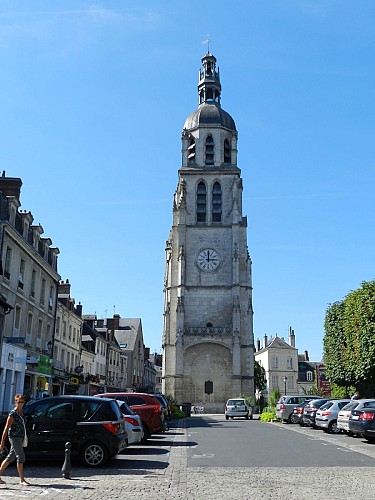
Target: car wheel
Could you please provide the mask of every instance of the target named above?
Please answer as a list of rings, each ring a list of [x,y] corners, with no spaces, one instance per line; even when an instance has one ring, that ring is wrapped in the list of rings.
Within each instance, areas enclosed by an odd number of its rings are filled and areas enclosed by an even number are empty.
[[[226,420],[229,420],[229,416],[225,415],[227,416],[225,416]]]
[[[105,447],[100,443],[93,442],[88,444],[83,448],[82,453],[82,460],[84,464],[90,467],[99,467],[105,464],[108,459],[108,453]]]
[[[337,426],[337,421],[335,420],[331,422],[328,427],[328,430],[330,433],[337,434],[341,433],[341,431]]]
[[[347,429],[346,433],[349,437],[353,437],[354,433],[352,431],[348,430]]]
[[[369,436],[371,437],[367,436],[364,436],[364,437],[369,443],[374,444],[375,444],[375,437]]]
[[[289,422],[292,424],[297,424],[298,422],[298,417],[292,413],[289,418]]]
[[[143,423],[143,427],[144,433],[143,437],[141,441],[141,444],[146,444],[147,440],[150,438],[151,434],[151,433],[147,425]]]

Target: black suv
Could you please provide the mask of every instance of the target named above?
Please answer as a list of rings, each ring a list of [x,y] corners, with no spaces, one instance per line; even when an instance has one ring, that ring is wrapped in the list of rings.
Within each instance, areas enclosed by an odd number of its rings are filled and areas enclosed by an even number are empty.
[[[110,399],[99,398],[87,396],[54,396],[28,403],[24,409],[25,422],[28,438],[28,446],[25,450],[27,459],[38,458],[59,459],[64,460],[65,448],[65,443],[71,442],[71,458],[81,460],[86,466],[97,467],[102,466],[110,458],[118,453],[127,446],[127,437],[122,414],[116,402]]]

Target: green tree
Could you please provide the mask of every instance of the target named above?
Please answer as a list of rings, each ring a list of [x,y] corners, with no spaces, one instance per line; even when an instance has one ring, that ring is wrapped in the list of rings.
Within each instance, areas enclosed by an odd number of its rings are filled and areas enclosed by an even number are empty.
[[[269,407],[274,409],[275,407],[276,409],[276,404],[280,398],[281,394],[280,395],[280,390],[277,388],[273,388],[275,389],[272,389],[269,399]]]
[[[265,369],[261,366],[259,362],[255,361],[254,362],[254,382],[255,390],[263,390],[266,386],[266,376]]]
[[[370,385],[375,382],[375,281],[363,282],[360,288],[348,294],[343,301],[334,303],[327,309],[324,323],[325,333],[323,342],[324,350],[324,361],[326,368],[326,375],[330,382],[346,388],[347,394],[352,386],[359,388]]]

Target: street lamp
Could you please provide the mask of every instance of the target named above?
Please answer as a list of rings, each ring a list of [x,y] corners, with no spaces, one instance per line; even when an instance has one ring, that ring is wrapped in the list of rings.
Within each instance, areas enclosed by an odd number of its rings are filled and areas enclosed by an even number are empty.
[[[284,387],[284,395],[286,395],[287,385],[287,376],[285,376],[283,377]]]

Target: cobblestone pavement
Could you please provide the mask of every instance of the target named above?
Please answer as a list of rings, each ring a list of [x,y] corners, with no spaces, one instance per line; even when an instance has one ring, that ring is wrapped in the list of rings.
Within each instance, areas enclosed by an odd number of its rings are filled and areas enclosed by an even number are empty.
[[[315,485],[325,499],[337,499],[342,497],[343,492],[355,494],[356,500],[375,499],[375,483],[373,467],[337,468],[264,468],[187,467],[187,435],[184,419],[177,424],[170,436],[173,441],[169,447],[169,463],[159,461],[159,466],[155,466],[155,462],[147,462],[145,468],[135,467],[130,457],[113,461],[109,467],[100,469],[72,468],[72,480],[66,480],[61,477],[61,468],[57,466],[37,466],[30,462],[27,467],[27,477],[34,484],[28,488],[19,486],[15,467],[10,467],[2,478],[8,483],[0,488],[0,499],[34,499],[44,497],[49,500],[61,499],[101,500],[109,496],[111,500],[128,498],[141,500],[166,499],[205,499],[216,500],[236,498],[259,500],[310,500]]]

